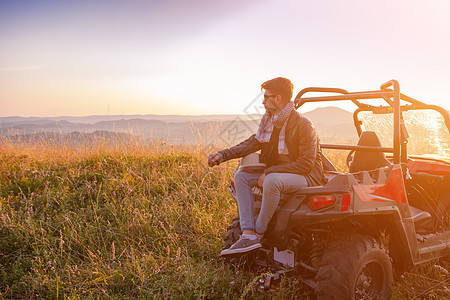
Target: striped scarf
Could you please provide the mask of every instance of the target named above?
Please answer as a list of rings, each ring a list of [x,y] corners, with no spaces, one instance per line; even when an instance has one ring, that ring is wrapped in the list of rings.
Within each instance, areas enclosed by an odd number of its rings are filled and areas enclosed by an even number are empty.
[[[274,126],[281,128],[278,145],[278,154],[289,154],[287,148],[285,144],[285,130],[287,122],[286,121],[294,108],[294,102],[290,101],[283,109],[279,114],[275,116],[271,116],[267,113],[264,114],[259,125],[259,127],[255,137],[260,143],[269,142]]]

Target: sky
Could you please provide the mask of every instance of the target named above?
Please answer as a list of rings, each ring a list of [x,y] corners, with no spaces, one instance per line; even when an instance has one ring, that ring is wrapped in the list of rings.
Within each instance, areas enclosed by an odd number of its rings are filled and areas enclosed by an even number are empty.
[[[340,87],[349,91],[376,90],[383,83],[392,79],[398,80],[402,92],[416,99],[450,109],[449,93],[450,71],[450,0],[359,0],[273,1],[269,0],[185,1],[176,0],[134,1],[86,1],[0,0],[0,116],[74,116],[120,114],[239,114],[248,112],[248,108],[259,94],[261,82],[280,76],[289,78],[294,83],[294,94],[308,86]]]

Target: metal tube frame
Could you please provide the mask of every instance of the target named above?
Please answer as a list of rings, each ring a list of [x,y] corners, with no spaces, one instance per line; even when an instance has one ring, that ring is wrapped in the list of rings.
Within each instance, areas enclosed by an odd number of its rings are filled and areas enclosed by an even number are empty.
[[[402,136],[401,131],[402,122],[403,122],[402,112],[410,110],[423,110],[428,109],[438,111],[443,117],[448,131],[450,134],[450,116],[447,110],[435,105],[429,105],[410,97],[400,93],[400,89],[398,81],[393,79],[381,85],[380,90],[359,92],[351,93],[343,89],[336,88],[310,87],[301,90],[294,99],[295,109],[299,108],[306,103],[349,100],[354,103],[357,107],[353,114],[353,120],[359,137],[362,132],[361,126],[362,122],[357,115],[362,111],[369,111],[379,114],[393,113],[393,125],[394,129],[393,136],[393,148],[382,148],[358,146],[338,145],[323,144],[321,148],[352,150],[362,149],[393,153],[393,164],[406,163],[407,159],[406,137]],[[387,106],[375,106],[359,102],[363,100],[376,99],[383,99],[387,104]],[[341,95],[322,96],[314,97],[302,97],[306,94],[311,92],[324,93],[336,93]],[[401,100],[410,104],[401,105]]]

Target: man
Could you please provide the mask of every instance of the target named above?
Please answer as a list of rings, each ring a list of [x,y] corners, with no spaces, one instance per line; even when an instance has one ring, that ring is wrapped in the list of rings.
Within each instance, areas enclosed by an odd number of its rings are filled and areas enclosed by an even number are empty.
[[[257,132],[241,143],[208,156],[208,163],[211,167],[228,160],[245,156],[261,149],[261,157],[267,168],[261,173],[237,172],[235,176],[235,186],[242,234],[237,242],[229,248],[222,251],[221,256],[248,252],[261,247],[260,241],[278,205],[281,193],[291,193],[308,186],[320,185],[324,183],[323,169],[318,135],[311,121],[296,111],[292,99],[293,85],[289,79],[279,77],[262,83],[261,88],[264,92],[264,98],[263,102],[266,112],[262,118]],[[254,219],[254,207],[252,189],[256,185],[263,188],[261,210],[255,223]]]

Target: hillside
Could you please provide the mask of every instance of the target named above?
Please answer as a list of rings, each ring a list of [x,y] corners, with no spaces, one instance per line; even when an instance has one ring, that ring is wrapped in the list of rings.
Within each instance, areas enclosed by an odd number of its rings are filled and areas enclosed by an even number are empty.
[[[139,143],[143,144],[147,142],[143,138],[125,133],[106,131],[82,132],[74,131],[66,134],[62,134],[53,132],[42,132],[31,134],[13,135],[2,138],[6,141],[15,144],[48,144],[64,146],[77,147],[81,146],[85,147],[88,146],[93,147],[97,145],[110,146],[120,144]]]
[[[49,133],[69,136],[73,132],[90,133],[107,131],[132,135],[149,140],[162,140],[177,144],[194,143],[209,143],[230,145],[249,136],[257,130],[261,115],[215,115],[193,116],[155,115],[127,116],[117,115],[112,116],[63,117],[53,118],[32,118],[12,117],[0,118],[0,135],[4,136],[45,135],[44,133]],[[304,114],[313,121],[323,141],[356,139],[356,134],[350,112],[334,107],[326,108],[320,108]]]

